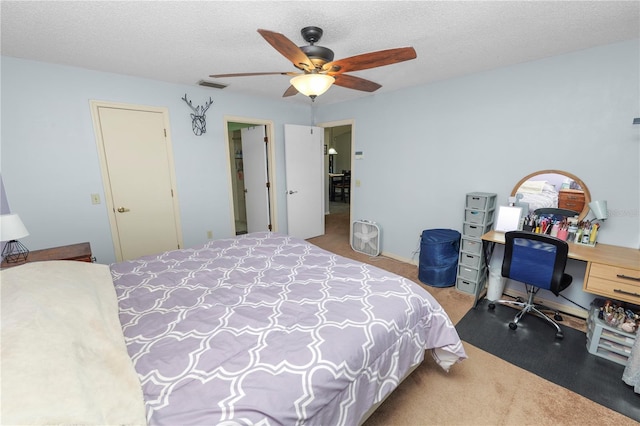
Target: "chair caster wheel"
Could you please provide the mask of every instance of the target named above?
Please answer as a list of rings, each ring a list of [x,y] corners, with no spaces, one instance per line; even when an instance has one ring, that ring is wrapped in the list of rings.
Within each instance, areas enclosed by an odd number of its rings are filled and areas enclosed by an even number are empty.
[[[496,307],[495,303],[489,303],[488,306],[489,309],[491,310],[495,309],[495,305]]]
[[[555,312],[554,316],[554,320],[559,321],[563,321],[563,317],[557,312]]]
[[[555,335],[556,339],[562,340],[564,336],[562,332],[557,332]]]
[[[521,297],[517,297],[516,300],[516,302],[520,303],[524,303],[524,301]]]
[[[509,328],[512,330],[516,330],[517,328],[517,324],[513,322],[509,323]]]

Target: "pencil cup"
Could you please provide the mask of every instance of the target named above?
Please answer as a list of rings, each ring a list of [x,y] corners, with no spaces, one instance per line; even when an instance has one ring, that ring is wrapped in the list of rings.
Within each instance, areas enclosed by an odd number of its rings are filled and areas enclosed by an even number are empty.
[[[557,230],[557,237],[562,240],[566,241],[568,237],[568,229],[564,228]]]

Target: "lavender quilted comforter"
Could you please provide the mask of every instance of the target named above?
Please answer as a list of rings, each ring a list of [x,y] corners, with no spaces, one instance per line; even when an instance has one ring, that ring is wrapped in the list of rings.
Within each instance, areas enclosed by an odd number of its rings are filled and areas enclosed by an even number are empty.
[[[272,233],[253,233],[236,238],[213,241],[198,248],[179,250],[110,265],[119,301],[120,317],[127,347],[142,385],[149,424],[182,425],[293,425],[298,424],[325,425],[358,424],[366,411],[389,394],[411,368],[421,362],[427,348],[444,369],[466,357],[458,336],[448,316],[428,292],[413,282],[375,267],[335,255],[299,239]]]

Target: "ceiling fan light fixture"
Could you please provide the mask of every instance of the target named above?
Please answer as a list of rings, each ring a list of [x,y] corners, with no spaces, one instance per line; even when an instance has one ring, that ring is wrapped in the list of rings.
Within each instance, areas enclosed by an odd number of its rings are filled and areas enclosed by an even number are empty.
[[[294,77],[289,81],[298,91],[306,96],[311,97],[312,99],[326,92],[335,81],[334,77],[324,74],[312,74],[305,74]]]

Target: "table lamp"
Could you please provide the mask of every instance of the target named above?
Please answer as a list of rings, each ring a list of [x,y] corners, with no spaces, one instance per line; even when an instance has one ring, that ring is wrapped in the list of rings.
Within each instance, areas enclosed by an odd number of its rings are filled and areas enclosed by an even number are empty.
[[[4,242],[7,241],[2,251],[2,259],[8,263],[14,263],[24,261],[26,261],[29,251],[24,245],[16,240],[28,236],[29,234],[23,223],[17,214],[8,214],[4,215],[0,215],[0,241]]]
[[[597,220],[605,221],[608,217],[607,204],[607,200],[599,200],[597,201],[593,201],[589,203],[589,207],[595,216]]]
[[[334,147],[330,148],[328,152],[329,158],[329,173],[333,173],[334,172],[333,157],[334,155],[338,154]]]

